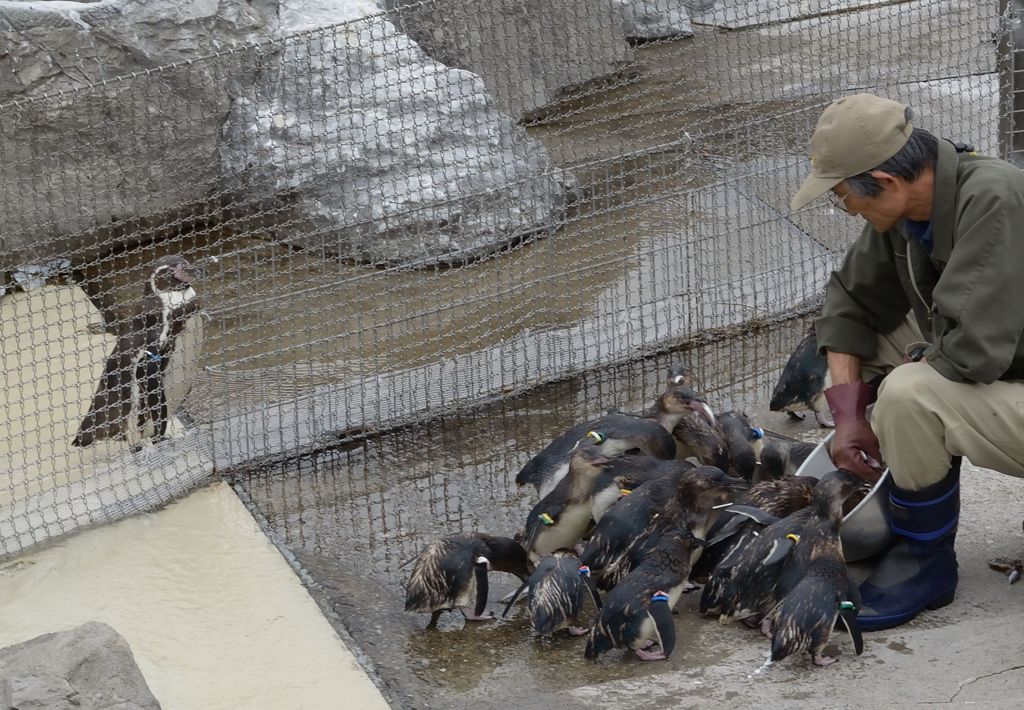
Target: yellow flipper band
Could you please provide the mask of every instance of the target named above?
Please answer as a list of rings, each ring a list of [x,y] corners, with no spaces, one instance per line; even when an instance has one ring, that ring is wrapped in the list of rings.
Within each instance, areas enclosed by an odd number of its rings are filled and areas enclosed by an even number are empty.
[[[796,534],[791,533],[791,534],[786,535],[786,539],[792,540],[795,543],[799,542],[800,538],[800,536]]]
[[[550,515],[546,513],[542,513],[539,517],[540,522],[545,525],[549,526],[553,525],[555,521]]]

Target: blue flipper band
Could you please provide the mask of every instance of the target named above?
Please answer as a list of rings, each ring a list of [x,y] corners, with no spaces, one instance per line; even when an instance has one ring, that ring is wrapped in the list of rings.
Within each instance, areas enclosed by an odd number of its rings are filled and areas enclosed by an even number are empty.
[[[669,602],[669,597],[666,593],[662,592],[657,592],[651,596],[651,602]]]

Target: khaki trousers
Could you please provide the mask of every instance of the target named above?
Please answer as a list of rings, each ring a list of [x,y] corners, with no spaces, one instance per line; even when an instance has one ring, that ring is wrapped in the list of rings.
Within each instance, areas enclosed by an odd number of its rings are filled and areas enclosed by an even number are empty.
[[[886,374],[871,415],[871,425],[880,442],[881,452],[896,485],[907,490],[919,490],[942,480],[950,468],[952,456],[963,456],[976,465],[1024,478],[1024,380],[997,381],[990,384],[960,383],[949,381],[924,362],[903,364],[903,355],[908,344],[924,340],[912,315],[892,333],[880,337],[876,359],[862,363],[862,379],[869,380],[878,374]]]

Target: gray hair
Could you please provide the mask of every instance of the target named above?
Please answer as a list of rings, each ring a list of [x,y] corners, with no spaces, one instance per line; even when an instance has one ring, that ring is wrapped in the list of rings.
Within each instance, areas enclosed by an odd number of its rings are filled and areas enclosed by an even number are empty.
[[[906,144],[896,154],[873,169],[848,178],[844,181],[850,191],[860,197],[873,198],[882,193],[882,186],[870,173],[876,169],[912,183],[927,169],[935,165],[938,152],[938,139],[928,131],[914,127]],[[909,106],[906,110],[906,120],[910,120],[913,114]]]

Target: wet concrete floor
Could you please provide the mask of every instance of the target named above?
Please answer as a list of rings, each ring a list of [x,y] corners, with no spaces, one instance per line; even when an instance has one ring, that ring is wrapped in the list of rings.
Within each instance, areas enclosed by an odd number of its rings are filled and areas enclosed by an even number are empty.
[[[554,384],[485,409],[395,431],[347,447],[238,477],[235,486],[264,521],[271,538],[297,560],[320,607],[368,659],[393,706],[407,708],[542,708],[709,707],[744,705],[783,707],[914,707],[951,700],[976,702],[986,707],[1011,707],[1023,700],[1021,589],[986,567],[987,558],[1024,553],[1022,481],[969,467],[965,472],[960,544],[961,586],[956,603],[900,629],[867,635],[864,655],[856,657],[849,639],[837,633],[831,645],[841,662],[826,669],[812,667],[806,655],[761,670],[768,648],[766,639],[739,624],[724,626],[696,614],[697,595],[684,596],[676,622],[679,645],[669,661],[645,664],[626,652],[612,651],[595,664],[584,661],[582,638],[536,639],[520,609],[506,621],[468,625],[456,614],[444,615],[437,630],[426,630],[426,616],[403,613],[405,565],[428,542],[451,531],[479,531],[508,536],[519,530],[535,498],[533,492],[515,490],[514,476],[529,457],[567,427],[613,407],[633,412],[653,397],[670,363],[688,361],[716,409],[743,408],[762,426],[814,442],[824,435],[813,421],[797,422],[764,406],[778,372],[805,325],[800,319],[779,326]],[[515,578],[493,573],[490,610],[500,613],[499,597],[517,586]]]

